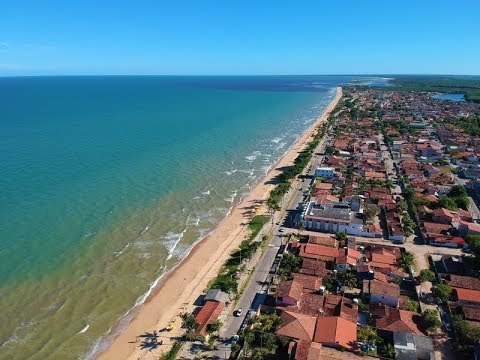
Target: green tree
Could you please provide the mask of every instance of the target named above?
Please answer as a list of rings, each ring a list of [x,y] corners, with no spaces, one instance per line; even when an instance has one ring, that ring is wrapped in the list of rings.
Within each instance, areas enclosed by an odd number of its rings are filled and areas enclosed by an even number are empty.
[[[277,201],[273,197],[269,197],[267,200],[267,205],[269,209],[269,210],[272,214],[276,211],[280,210],[280,206]]]
[[[385,179],[384,185],[386,188],[391,189],[395,187],[395,185],[394,185],[392,180],[391,179],[387,179],[386,181]]]
[[[386,343],[384,346],[380,347],[379,346],[379,351],[380,355],[387,358],[394,359],[395,357],[395,349],[393,345],[389,343]]]
[[[441,196],[437,202],[436,207],[443,208],[454,211],[454,210],[458,210],[458,207],[456,203],[452,198],[445,196]]]
[[[339,274],[339,277],[343,285],[348,288],[352,288],[356,287],[357,283],[357,280],[354,274],[350,272],[346,272],[342,274]]]
[[[451,290],[450,286],[445,284],[439,284],[435,286],[434,285],[432,292],[434,296],[439,298],[440,299],[444,302],[446,302],[448,301],[450,296]]]
[[[357,339],[360,341],[372,341],[376,340],[378,336],[377,333],[376,329],[369,326],[359,326],[357,332]]]
[[[415,268],[416,264],[414,255],[411,253],[407,251],[406,251],[402,253],[401,254],[398,260],[399,265],[407,272],[409,272],[411,267]]]
[[[206,330],[208,334],[210,334],[217,333],[223,325],[221,321],[217,319],[212,323],[207,325],[207,326]]]
[[[371,223],[378,214],[379,213],[379,209],[378,205],[373,204],[369,204],[364,208],[363,215],[364,219],[364,223]]]
[[[328,274],[322,279],[322,283],[328,291],[333,292],[337,289],[337,283],[336,279],[334,279],[332,275]]]
[[[192,340],[195,336],[195,330],[197,326],[197,324],[195,318],[193,314],[186,312],[184,312],[180,314],[180,319],[181,317],[182,321],[181,327],[185,329],[186,330],[185,337],[190,340]]]
[[[279,271],[279,275],[282,279],[286,279],[289,278],[292,273],[297,272],[298,272],[301,266],[303,259],[299,256],[292,253],[285,253],[281,261]]]
[[[335,235],[336,240],[341,241],[346,241],[348,238],[345,232],[337,232]]]
[[[470,206],[470,200],[467,198],[469,197],[456,197],[458,198],[454,198],[455,204],[460,208],[464,210],[468,210]]]
[[[406,310],[414,312],[418,312],[419,308],[419,303],[417,301],[410,299],[406,305],[406,307],[405,305]]]
[[[441,325],[441,322],[439,316],[438,311],[434,309],[428,309],[423,312],[422,317],[424,322],[429,330],[434,330],[438,329]]]
[[[467,237],[466,235],[466,240],[469,246],[472,251],[474,258],[476,267],[480,269],[480,235],[468,235]]]
[[[435,273],[432,271],[428,269],[423,269],[422,271],[421,269],[419,276],[418,275],[418,280],[423,283],[424,282],[430,282],[434,280],[435,278]]]
[[[404,212],[408,209],[406,201],[403,199],[401,199],[396,205],[396,209],[400,214]]]
[[[462,318],[460,315],[453,315],[453,324],[455,329],[457,333],[457,336],[459,343],[460,350],[471,352],[473,348],[474,343],[480,340],[480,328],[470,325],[470,323]]]
[[[457,197],[466,197],[468,196],[466,188],[462,185],[453,185],[451,189],[449,193],[448,192],[448,197],[454,198]]]

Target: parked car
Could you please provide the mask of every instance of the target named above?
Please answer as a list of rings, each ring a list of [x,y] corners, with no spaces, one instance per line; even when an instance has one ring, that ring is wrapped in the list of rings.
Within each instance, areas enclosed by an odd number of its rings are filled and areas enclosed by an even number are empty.
[[[241,316],[241,315],[243,311],[243,310],[244,309],[240,308],[238,309],[234,312],[234,316],[238,316],[237,317]]]

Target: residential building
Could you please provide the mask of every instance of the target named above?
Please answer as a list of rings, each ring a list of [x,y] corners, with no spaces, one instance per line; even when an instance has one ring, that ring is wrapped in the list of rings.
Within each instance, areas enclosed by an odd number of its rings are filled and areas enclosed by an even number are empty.
[[[397,307],[399,303],[400,293],[400,287],[396,284],[390,283],[386,283],[381,281],[375,280],[363,280],[363,295],[369,298],[371,303],[381,303],[387,305],[391,307]]]
[[[201,335],[206,336],[207,326],[217,320],[220,315],[225,307],[225,305],[223,302],[213,301],[207,301],[196,316],[195,320],[197,324],[196,332]]]
[[[318,167],[315,171],[315,176],[318,177],[322,177],[326,179],[330,179],[334,177],[335,175],[334,168],[328,167]]]
[[[428,337],[418,334],[410,332],[393,332],[393,338],[395,350],[395,360],[414,360],[418,359],[427,360],[434,360],[435,358],[434,349],[432,340]]]

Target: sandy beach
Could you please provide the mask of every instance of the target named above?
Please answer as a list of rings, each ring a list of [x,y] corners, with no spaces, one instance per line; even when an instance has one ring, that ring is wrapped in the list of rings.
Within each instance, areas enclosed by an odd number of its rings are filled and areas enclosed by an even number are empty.
[[[339,86],[335,97],[309,129],[297,140],[286,154],[279,160],[242,201],[235,206],[227,217],[222,220],[212,233],[195,246],[187,257],[172,271],[163,280],[152,293],[127,326],[113,341],[110,346],[95,358],[102,359],[157,359],[159,355],[170,348],[171,339],[181,335],[179,313],[194,310],[193,302],[204,292],[209,281],[216,276],[221,266],[225,262],[232,250],[236,248],[249,232],[246,225],[253,215],[253,208],[259,203],[265,200],[274,186],[270,181],[280,174],[279,168],[290,165],[309,140],[317,127],[326,119],[338,102],[342,95],[342,90]],[[159,333],[159,340],[164,344],[153,350],[148,349],[141,349],[141,342],[137,340],[140,335],[165,328],[171,320],[175,320],[175,329],[169,333],[165,332]],[[259,212],[268,210],[264,208]]]

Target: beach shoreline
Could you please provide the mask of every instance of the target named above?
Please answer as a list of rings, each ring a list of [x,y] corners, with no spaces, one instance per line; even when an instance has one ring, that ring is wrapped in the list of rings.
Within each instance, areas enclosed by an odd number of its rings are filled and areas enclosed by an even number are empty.
[[[337,86],[335,98],[325,107],[322,113],[279,160],[258,182],[242,200],[232,208],[229,214],[203,239],[195,244],[187,256],[168,272],[163,275],[147,297],[142,305],[134,308],[127,318],[120,319],[106,336],[100,341],[110,340],[105,349],[97,348],[92,356],[97,359],[157,359],[160,354],[168,350],[173,338],[180,336],[182,332],[178,315],[184,311],[191,312],[194,308],[194,303],[206,288],[209,281],[215,277],[219,270],[230,254],[248,234],[248,222],[251,218],[258,203],[264,202],[275,185],[270,181],[280,174],[281,168],[292,164],[296,156],[305,146],[319,125],[325,121],[338,102],[342,95],[342,88]],[[168,333],[163,332],[159,333],[159,340],[163,341],[163,345],[152,351],[140,348],[139,336],[147,332],[158,331],[166,326],[175,318],[175,327],[173,331]],[[113,336],[117,331],[118,335]]]

